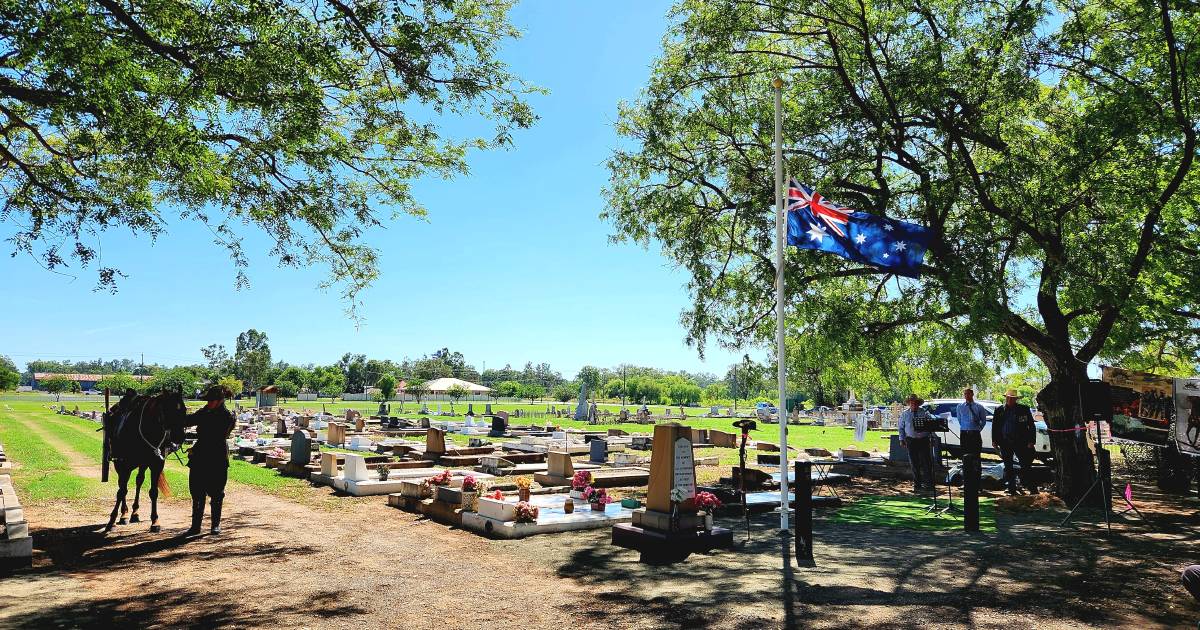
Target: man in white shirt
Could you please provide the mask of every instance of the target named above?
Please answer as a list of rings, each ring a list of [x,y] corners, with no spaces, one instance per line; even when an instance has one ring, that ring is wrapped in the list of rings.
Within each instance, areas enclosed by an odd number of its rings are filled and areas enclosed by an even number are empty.
[[[980,454],[982,447],[981,432],[987,423],[987,412],[985,408],[974,400],[974,391],[970,388],[966,388],[963,393],[965,401],[957,406],[955,415],[959,425],[961,447],[964,453]]]
[[[899,418],[899,436],[901,443],[908,451],[914,475],[914,490],[933,489],[934,485],[930,432],[917,430],[916,424],[929,418],[929,412],[920,406],[924,401],[914,394],[910,394],[906,399],[909,408],[902,411]]]

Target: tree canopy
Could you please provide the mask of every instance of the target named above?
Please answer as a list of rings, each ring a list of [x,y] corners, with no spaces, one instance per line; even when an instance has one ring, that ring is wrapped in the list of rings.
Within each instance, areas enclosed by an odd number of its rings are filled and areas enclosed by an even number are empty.
[[[867,212],[927,225],[937,233],[919,280],[895,278],[882,271],[811,251],[786,251],[790,339],[825,338],[861,359],[883,349],[891,352],[919,327],[934,327],[941,345],[1000,364],[1030,352],[1048,368],[1051,381],[1038,397],[1052,426],[1077,422],[1076,398],[1089,362],[1123,356],[1131,350],[1165,339],[1192,357],[1200,344],[1200,269],[1192,261],[1200,249],[1195,159],[1197,95],[1190,90],[1200,66],[1195,50],[1200,14],[1173,7],[1168,1],[977,2],[962,0],[867,3],[831,0],[803,7],[776,2],[682,0],[642,97],[621,107],[618,129],[629,141],[611,157],[606,217],[615,224],[618,239],[661,243],[665,254],[689,270],[692,305],[684,315],[689,340],[701,347],[709,337],[733,345],[770,340],[775,268],[773,258],[772,78],[783,78],[785,169],[832,199]],[[1054,434],[1061,493],[1073,498],[1092,480],[1086,453],[1065,434]]]
[[[115,228],[152,238],[166,231],[174,218],[205,224],[238,266],[238,285],[246,283],[245,223],[268,236],[271,255],[286,266],[325,265],[349,301],[377,276],[377,252],[362,240],[366,230],[382,223],[375,208],[387,208],[390,217],[426,214],[410,188],[412,180],[427,175],[446,177],[466,172],[466,151],[509,145],[515,129],[529,127],[536,119],[523,98],[534,90],[512,75],[495,54],[502,43],[520,35],[507,19],[511,1],[380,0],[289,2],[167,0],[130,4],[122,0],[47,2],[15,0],[0,5],[0,158],[5,217],[16,225],[12,246],[53,270],[73,263],[97,268],[99,287],[114,290],[123,272],[99,260],[101,234]],[[454,116],[494,121],[494,131],[467,138],[445,138],[440,122]]]

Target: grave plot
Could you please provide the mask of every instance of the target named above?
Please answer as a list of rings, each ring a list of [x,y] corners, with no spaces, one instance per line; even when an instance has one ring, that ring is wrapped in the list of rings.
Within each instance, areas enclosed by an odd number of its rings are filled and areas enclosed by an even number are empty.
[[[23,509],[11,481],[11,466],[0,444],[0,526],[0,568],[7,569],[28,566],[32,560],[33,541],[28,532],[28,525],[25,520]]]
[[[527,537],[532,535],[608,527],[615,524],[629,522],[634,511],[617,503],[606,504],[599,510],[594,510],[588,503],[560,493],[532,496],[527,504],[538,509],[533,522],[518,522],[518,503],[511,496],[501,501],[480,497],[477,512],[462,512],[460,519],[462,527],[490,537],[510,539]],[[574,505],[569,514],[564,507],[568,500]]]
[[[549,452],[548,457],[548,465],[545,473],[534,473],[534,480],[544,486],[569,486],[576,471],[585,470],[592,474],[594,487],[601,488],[644,486],[649,482],[650,470],[642,468],[606,468],[598,464],[590,463],[574,463],[569,454],[561,452]]]
[[[447,470],[430,466],[411,467],[414,463],[406,462],[368,462],[369,458],[355,454],[343,454],[326,452],[321,454],[321,471],[310,475],[310,482],[325,485],[354,496],[366,496],[383,495],[400,492],[402,483],[407,480],[422,480]],[[491,476],[464,470],[449,470],[450,475],[459,481],[466,476],[473,476],[477,478],[491,478]],[[387,468],[386,479],[381,475],[380,466]],[[345,462],[339,471],[338,465],[339,459]]]
[[[664,563],[683,561],[693,552],[732,546],[732,531],[712,525],[712,510],[721,504],[707,493],[697,492],[693,438],[698,437],[693,429],[674,423],[655,426],[649,485],[645,507],[633,510],[631,522],[613,525],[611,542],[615,545],[639,551],[643,562]]]

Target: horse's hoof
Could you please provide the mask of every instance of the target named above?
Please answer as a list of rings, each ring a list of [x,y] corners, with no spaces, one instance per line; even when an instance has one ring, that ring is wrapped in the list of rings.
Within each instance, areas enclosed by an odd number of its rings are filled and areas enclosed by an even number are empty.
[[[130,524],[131,523],[136,523],[140,522],[140,518],[137,514],[133,514],[129,519]]]
[[[151,525],[150,530],[151,533],[157,533],[161,531],[161,526],[156,524],[155,525]]]
[[[116,522],[119,525],[125,525],[128,523],[127,522],[126,518],[122,518]]]

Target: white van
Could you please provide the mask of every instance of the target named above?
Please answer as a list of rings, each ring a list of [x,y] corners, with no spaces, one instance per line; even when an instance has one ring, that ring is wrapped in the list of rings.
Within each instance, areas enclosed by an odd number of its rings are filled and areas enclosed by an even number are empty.
[[[958,405],[966,401],[958,397],[957,399],[937,399],[926,401],[923,405],[932,415],[945,418],[949,427],[949,432],[938,434],[942,441],[943,450],[956,457],[961,456],[961,444],[959,436],[959,424],[955,415]],[[981,439],[984,452],[999,453],[992,442],[991,417],[995,410],[1003,404],[999,402],[976,399],[977,403],[984,407],[988,414],[985,426],[981,432]],[[1035,420],[1036,435],[1035,444],[1035,458],[1046,461],[1051,453],[1049,433],[1045,421]]]

